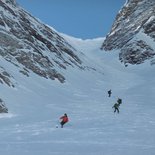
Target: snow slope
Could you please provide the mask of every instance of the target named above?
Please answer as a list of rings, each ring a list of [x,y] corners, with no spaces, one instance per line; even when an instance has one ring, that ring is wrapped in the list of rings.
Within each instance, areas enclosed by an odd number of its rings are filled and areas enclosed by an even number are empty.
[[[14,65],[12,65],[6,61],[2,62],[12,73],[18,82],[15,88],[9,88],[5,85],[0,86],[1,95],[9,110],[9,114],[0,114],[0,135],[1,139],[0,144],[0,154],[5,155],[89,155],[155,155],[155,147],[155,93],[154,66],[150,66],[147,62],[141,65],[124,67],[117,59],[118,51],[109,52],[100,51],[103,38],[91,40],[82,40],[70,37],[64,35],[65,38],[76,48],[85,54],[85,56],[79,53],[80,59],[85,60],[85,64],[91,65],[98,70],[76,70],[73,68],[67,69],[64,73],[67,80],[64,84],[46,79],[40,77],[32,73],[30,77],[19,76]],[[70,121],[62,130],[59,125],[59,117],[65,113],[68,114]],[[120,107],[120,114],[114,113],[112,107],[119,96],[124,101]],[[112,97],[108,98],[107,91],[112,88]],[[59,128],[55,128],[58,124]]]

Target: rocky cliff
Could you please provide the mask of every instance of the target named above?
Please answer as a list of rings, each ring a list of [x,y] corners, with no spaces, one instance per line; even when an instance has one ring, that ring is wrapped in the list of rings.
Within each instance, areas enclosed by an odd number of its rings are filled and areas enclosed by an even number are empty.
[[[76,54],[77,51],[61,36],[55,30],[44,24],[35,18],[23,9],[17,4],[15,0],[1,0],[0,3],[0,57],[1,61],[0,66],[0,83],[4,83],[10,86],[15,87],[12,80],[13,78],[9,71],[6,67],[2,62],[6,61],[17,67],[21,74],[28,77],[31,71],[32,72],[42,77],[52,79],[52,80],[57,79],[63,83],[65,80],[65,78],[61,72],[63,70],[70,66],[80,68],[78,69],[83,69],[82,62]]]
[[[107,50],[105,51],[109,51],[115,49],[120,49],[119,58],[119,59],[127,65],[128,64],[140,64],[147,60],[151,60],[151,64],[155,63],[154,62],[155,50],[155,46],[152,44],[155,44],[155,1],[153,0],[128,0],[126,3],[119,12],[112,26],[112,28],[109,34],[107,35],[105,40],[101,48]]]

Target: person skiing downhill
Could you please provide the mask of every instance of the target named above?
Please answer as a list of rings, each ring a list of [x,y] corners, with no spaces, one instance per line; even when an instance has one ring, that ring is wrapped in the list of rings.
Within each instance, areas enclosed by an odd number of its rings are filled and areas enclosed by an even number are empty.
[[[119,113],[119,106],[120,104],[119,103],[115,103],[113,107],[111,108],[114,108],[114,114],[117,110],[117,113]]]
[[[69,120],[67,114],[65,113],[64,115],[60,117],[61,123],[60,121],[61,127],[62,129],[63,127],[63,125],[67,123]]]
[[[108,92],[109,97],[111,97],[112,92],[110,88],[110,90]]]

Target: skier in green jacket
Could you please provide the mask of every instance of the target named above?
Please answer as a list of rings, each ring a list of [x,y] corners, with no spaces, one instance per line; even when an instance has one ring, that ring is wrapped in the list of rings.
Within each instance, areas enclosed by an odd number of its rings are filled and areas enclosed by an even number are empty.
[[[111,108],[114,108],[114,114],[117,110],[117,113],[119,113],[119,106],[120,104],[119,103],[115,103],[113,107]]]

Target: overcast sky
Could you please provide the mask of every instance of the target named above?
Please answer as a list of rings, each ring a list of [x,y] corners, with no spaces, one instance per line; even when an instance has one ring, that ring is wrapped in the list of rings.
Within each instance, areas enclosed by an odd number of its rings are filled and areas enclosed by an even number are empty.
[[[105,37],[106,35],[110,30],[114,20],[118,12],[122,7],[125,4],[126,0],[17,0],[18,4],[33,15],[34,16],[38,18],[45,23],[51,26],[58,31],[78,38],[86,39],[90,39],[100,37]]]

